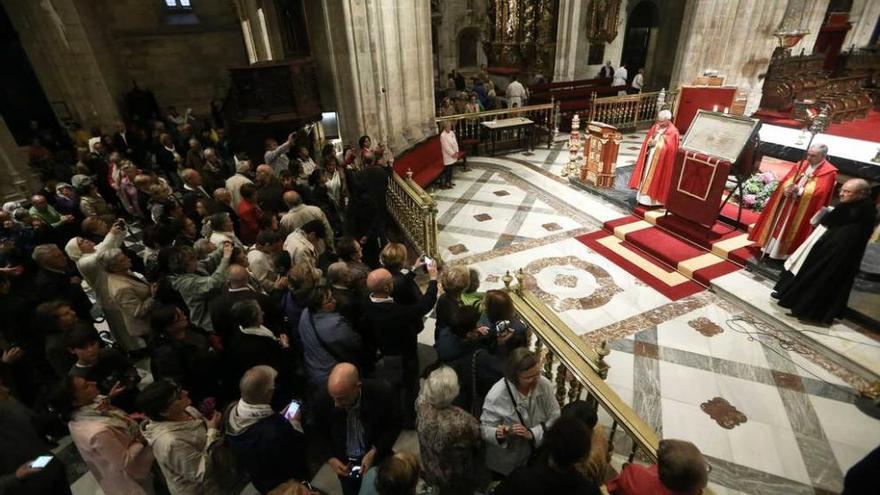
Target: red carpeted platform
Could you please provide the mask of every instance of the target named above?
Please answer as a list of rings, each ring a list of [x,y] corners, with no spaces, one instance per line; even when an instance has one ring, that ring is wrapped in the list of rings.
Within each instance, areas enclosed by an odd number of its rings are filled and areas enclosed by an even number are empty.
[[[646,256],[633,246],[614,237],[604,230],[599,230],[576,238],[594,251],[620,267],[646,284],[672,300],[677,300],[697,293],[704,290],[703,286],[691,280],[684,279],[675,271]],[[608,238],[619,241],[616,248],[609,247]]]
[[[742,225],[738,228],[720,219],[709,229],[671,215],[663,215],[665,210],[661,209],[637,206],[634,211],[635,216],[656,225],[682,241],[695,244],[698,248],[709,251],[738,265],[744,266],[756,256],[752,244],[747,238],[748,229],[758,219],[758,213],[743,209]],[[729,205],[732,218],[736,219],[736,205]]]

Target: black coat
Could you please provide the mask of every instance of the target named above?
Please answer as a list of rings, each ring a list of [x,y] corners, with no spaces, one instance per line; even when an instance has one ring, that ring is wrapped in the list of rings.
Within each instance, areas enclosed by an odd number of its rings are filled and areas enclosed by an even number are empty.
[[[433,308],[437,298],[437,281],[431,281],[424,294],[416,304],[403,305],[396,302],[382,303],[376,303],[368,300],[364,310],[364,319],[368,342],[376,346],[385,356],[403,356],[404,361],[417,360],[417,335],[423,329],[422,319]]]
[[[280,414],[276,413],[261,419],[240,432],[231,431],[228,423],[229,417],[228,413],[223,416],[227,422],[224,440],[234,454],[240,466],[248,473],[255,488],[261,493],[267,493],[279,485],[291,479],[302,481],[311,478],[308,470],[306,458],[307,449],[305,435],[294,429],[290,422]]]
[[[66,478],[64,465],[55,456],[47,466],[21,481],[14,479],[14,474],[18,467],[43,455],[52,455],[42,436],[34,428],[34,413],[12,397],[0,400],[0,474],[4,478],[3,487],[3,493],[9,495],[41,495],[70,494],[69,483]]]
[[[545,465],[537,465],[533,467],[524,467],[516,470],[495,489],[495,495],[532,495],[555,494],[578,495],[597,495],[601,493],[597,485],[573,469],[561,472],[550,468]]]
[[[220,367],[220,357],[211,347],[208,338],[202,330],[194,327],[188,330],[187,335],[181,340],[174,340],[163,336],[158,338],[153,347],[150,364],[154,379],[171,379],[180,384],[187,390],[196,402],[207,397],[216,397],[220,391],[219,380],[222,374]]]
[[[273,177],[268,183],[258,187],[257,200],[258,206],[264,211],[275,214],[289,210],[284,203],[283,199],[284,187],[278,179]]]
[[[365,433],[365,450],[375,447],[377,451],[375,465],[392,452],[392,448],[401,430],[395,400],[390,388],[385,382],[366,379],[362,381],[360,412],[360,417]],[[347,459],[346,444],[346,413],[344,409],[334,407],[333,400],[326,391],[326,386],[318,391],[312,416],[314,423],[314,430],[318,445],[331,449],[327,458],[336,457],[345,463]]]
[[[779,305],[790,309],[794,316],[808,320],[828,324],[841,315],[847,304],[851,287],[860,268],[861,260],[874,226],[877,210],[871,199],[840,204],[819,222],[827,228],[827,232],[814,244],[797,275],[793,277],[790,272],[784,272],[775,289],[779,294]]]
[[[90,313],[92,304],[88,297],[83,290],[81,284],[72,284],[70,278],[75,275],[68,273],[60,273],[40,268],[34,278],[30,295],[33,299],[34,305],[49,301],[60,300],[68,302],[80,318],[88,321],[92,319]],[[75,276],[79,276],[78,272]]]

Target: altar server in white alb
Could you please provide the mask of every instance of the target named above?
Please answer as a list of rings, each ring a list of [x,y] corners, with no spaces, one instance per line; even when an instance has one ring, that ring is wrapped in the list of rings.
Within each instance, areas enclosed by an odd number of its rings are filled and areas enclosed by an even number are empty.
[[[528,92],[521,82],[519,82],[517,76],[513,76],[505,91],[505,95],[507,98],[509,108],[519,107],[523,106],[524,102],[528,97]]]

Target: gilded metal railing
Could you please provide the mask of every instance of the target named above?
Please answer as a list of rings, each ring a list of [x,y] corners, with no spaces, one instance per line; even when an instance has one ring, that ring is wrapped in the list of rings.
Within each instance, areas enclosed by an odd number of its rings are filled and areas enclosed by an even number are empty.
[[[596,92],[592,94],[588,122],[597,121],[623,129],[631,130],[650,127],[654,123],[658,110],[667,109],[674,113],[677,91],[660,91],[654,92],[602,98],[596,98]]]
[[[418,185],[410,176],[403,177],[393,172],[387,195],[387,209],[400,227],[409,242],[421,252],[435,259],[439,259],[439,252],[437,238],[437,224],[436,220],[437,208],[435,200]]]
[[[585,399],[596,407],[600,407],[608,414],[612,421],[608,442],[608,451],[614,453],[614,435],[620,430],[631,439],[632,443],[626,462],[634,462],[637,453],[643,453],[641,460],[656,462],[660,438],[656,432],[641,418],[605,382],[609,368],[604,359],[610,352],[605,341],[599,349],[593,349],[580,338],[551,310],[533,293],[524,286],[525,275],[521,268],[513,277],[508,271],[502,279],[506,290],[512,299],[515,312],[531,330],[534,350],[543,356],[543,374],[556,385],[556,398],[561,406],[578,399]],[[706,495],[714,495],[708,488],[702,492]],[[511,285],[515,278],[517,285]]]
[[[476,140],[481,143],[483,135],[482,122],[519,117],[526,117],[534,122],[536,131],[546,135],[548,149],[552,144],[553,139],[558,132],[559,118],[559,107],[556,101],[549,103],[497,110],[459,114],[435,118],[438,132],[442,132],[444,123],[452,121],[459,145],[465,140]]]
[[[516,313],[532,331],[534,349],[543,355],[544,373],[547,378],[556,383],[556,397],[561,406],[575,400],[584,398],[607,412],[613,420],[609,437],[609,452],[613,451],[615,433],[620,429],[633,441],[627,461],[632,463],[640,450],[650,462],[656,462],[659,437],[648,424],[637,415],[603,380],[607,377],[608,367],[603,358],[610,353],[606,344],[597,350],[592,348],[581,339],[551,310],[534,294],[523,286],[525,275],[520,269],[516,274],[517,284],[512,286],[513,276],[508,272],[503,278],[505,289],[511,297]]]

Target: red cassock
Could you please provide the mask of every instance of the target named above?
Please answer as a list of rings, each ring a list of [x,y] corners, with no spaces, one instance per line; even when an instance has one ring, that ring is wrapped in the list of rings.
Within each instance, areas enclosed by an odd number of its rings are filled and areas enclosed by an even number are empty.
[[[656,145],[657,149],[654,153],[650,164],[645,164],[650,153],[648,144],[658,129],[656,122],[650,129],[641,147],[629,184],[630,189],[637,189],[641,195],[645,195],[662,204],[666,203],[672,178],[676,153],[679,147],[680,135],[676,127],[671,122],[663,134],[663,139]],[[646,165],[649,168],[643,182],[642,178]]]
[[[760,216],[748,238],[763,247],[767,246],[771,239],[777,239],[778,245],[775,250],[776,257],[786,257],[792,253],[800,246],[813,230],[810,221],[817,211],[830,203],[834,190],[838,171],[833,165],[824,159],[803,185],[803,194],[799,197],[784,198],[783,191],[792,184],[797,185],[803,178],[809,166],[805,160],[793,168],[780,182]]]

